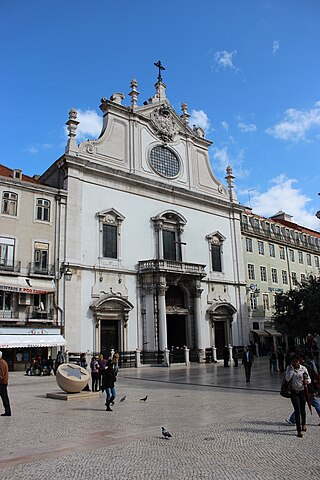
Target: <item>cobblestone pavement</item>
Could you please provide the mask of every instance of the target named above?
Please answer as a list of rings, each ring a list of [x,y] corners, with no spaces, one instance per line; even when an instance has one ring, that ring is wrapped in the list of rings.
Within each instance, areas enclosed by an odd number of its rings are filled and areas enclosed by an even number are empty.
[[[192,365],[188,367],[177,366],[169,368],[154,367],[120,370],[117,383],[117,398],[112,412],[106,412],[104,394],[88,399],[65,401],[44,398],[46,393],[58,390],[54,377],[27,377],[21,372],[11,372],[9,388],[13,417],[1,417],[0,480],[49,479],[137,479],[278,479],[312,479],[320,476],[319,444],[320,420],[315,411],[308,415],[308,429],[303,438],[296,438],[295,428],[283,422],[292,410],[290,401],[279,397],[281,374],[269,372],[266,358],[257,359],[253,368],[251,384],[245,384],[243,368],[224,368],[220,365]],[[161,426],[165,426],[172,434],[172,438],[166,439],[161,436]],[[118,400],[125,395],[127,399],[122,403]],[[148,394],[146,403],[139,400]]]

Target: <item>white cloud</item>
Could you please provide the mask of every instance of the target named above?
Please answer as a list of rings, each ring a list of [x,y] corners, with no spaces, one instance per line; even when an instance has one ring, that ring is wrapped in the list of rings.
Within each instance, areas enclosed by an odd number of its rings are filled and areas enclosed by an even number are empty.
[[[217,72],[221,70],[225,70],[223,71],[229,70],[233,71],[237,73],[242,70],[239,67],[235,66],[233,62],[233,58],[237,53],[237,51],[235,50],[231,52],[225,50],[223,51],[217,51],[214,53],[213,60],[214,60],[213,65],[213,69]]]
[[[248,132],[253,132],[257,130],[257,126],[256,125],[252,123],[250,124],[246,124],[242,122],[239,122],[238,124],[238,128],[243,132],[247,133]]]
[[[210,127],[210,121],[206,113],[202,110],[192,110],[191,115],[189,121],[191,126],[192,125],[196,125],[203,129],[207,133]]]
[[[45,143],[43,144],[36,143],[29,146],[24,150],[32,155],[35,155],[40,152],[39,151],[43,150],[47,150],[52,148],[52,144]]]
[[[228,122],[224,121],[222,121],[221,124],[223,128],[227,131],[228,131],[229,127],[229,126]]]
[[[98,115],[96,111],[87,109],[89,110],[82,111],[81,109],[77,109],[77,120],[80,122],[77,129],[77,139],[81,141],[81,140],[85,140],[89,137],[92,138],[96,138],[100,135],[102,127],[102,117]]]
[[[232,166],[234,175],[239,178],[243,178],[249,176],[249,171],[243,168],[244,154],[245,153],[243,149],[241,149],[233,154],[228,151],[228,146],[222,148],[214,147],[212,148],[213,154],[212,156],[214,160],[212,163],[213,165],[213,171],[217,170],[225,172],[228,165]]]
[[[319,229],[319,221],[315,216],[315,212],[307,210],[307,204],[312,200],[302,193],[300,189],[293,186],[298,182],[294,179],[290,179],[283,174],[269,181],[272,184],[268,190],[262,193],[252,191],[250,195],[253,211],[263,216],[269,217],[281,210],[293,217],[292,222],[317,230]]]
[[[266,132],[270,135],[281,140],[294,141],[300,141],[305,140],[307,132],[308,132],[312,129],[320,129],[320,101],[317,101],[311,109],[303,111],[292,108],[288,109],[284,112],[284,119],[280,122],[267,129]]]
[[[275,54],[276,54],[276,53],[278,50],[280,46],[280,42],[278,40],[274,40],[276,41],[273,41],[272,49],[272,53]]]

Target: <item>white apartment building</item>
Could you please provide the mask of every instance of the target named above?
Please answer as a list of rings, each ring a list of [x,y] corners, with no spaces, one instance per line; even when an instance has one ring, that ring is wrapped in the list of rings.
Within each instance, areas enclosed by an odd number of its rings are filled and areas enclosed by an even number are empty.
[[[139,350],[144,354],[161,353],[168,349],[190,349],[190,359],[204,359],[205,349],[211,349],[214,358],[220,354],[224,345],[243,345],[249,341],[249,328],[245,306],[246,288],[243,263],[240,222],[244,208],[239,205],[233,189],[233,177],[231,168],[227,168],[227,187],[215,177],[210,166],[208,149],[211,144],[200,127],[189,125],[188,106],[183,102],[180,115],[174,110],[166,96],[166,87],[160,76],[155,86],[155,94],[140,106],[138,102],[137,82],[132,80],[129,104],[124,104],[124,95],[120,93],[102,99],[100,107],[103,113],[103,127],[99,138],[76,144],[76,132],[78,123],[76,111],[71,108],[67,124],[69,138],[65,153],[41,177],[41,182],[58,190],[67,191],[66,216],[59,219],[60,238],[59,249],[63,254],[57,267],[73,275],[69,282],[64,274],[57,278],[57,303],[64,311],[64,334],[69,352],[85,351],[108,354],[112,348],[124,352]]]

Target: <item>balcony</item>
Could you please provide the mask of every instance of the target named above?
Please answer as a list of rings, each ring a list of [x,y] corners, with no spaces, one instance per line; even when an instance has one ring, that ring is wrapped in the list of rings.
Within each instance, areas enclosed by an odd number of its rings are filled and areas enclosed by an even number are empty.
[[[33,275],[46,276],[54,277],[54,265],[52,265],[42,266],[37,263],[29,263],[28,268],[28,274],[29,276]]]
[[[2,263],[0,263],[0,272],[13,273],[20,273],[21,269],[21,261],[11,262],[2,261]]]
[[[0,310],[0,321],[4,320],[5,321],[28,322],[41,322],[45,323],[50,322],[51,324],[54,320],[54,316],[53,311],[48,312],[41,310],[38,308],[29,306],[24,311],[4,310]]]
[[[181,274],[193,276],[197,276],[206,277],[205,265],[192,263],[180,262],[171,260],[157,259],[151,259],[149,260],[139,261],[139,273],[152,273],[154,272],[168,274],[166,273],[177,274]]]

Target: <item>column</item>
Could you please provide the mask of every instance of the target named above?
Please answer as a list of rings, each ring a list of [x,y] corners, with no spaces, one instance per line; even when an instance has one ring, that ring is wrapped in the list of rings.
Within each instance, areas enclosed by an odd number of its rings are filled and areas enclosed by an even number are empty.
[[[146,319],[145,326],[146,330],[145,335],[145,339],[146,343],[143,347],[143,350],[151,351],[155,351],[156,348],[155,343],[154,307],[154,293],[155,291],[154,286],[149,284],[145,286],[144,290],[145,292],[145,311]]]
[[[195,335],[195,346],[199,353],[199,361],[202,362],[205,358],[205,350],[203,346],[201,328],[201,296],[203,289],[200,288],[200,282],[198,280],[195,288],[194,301],[194,313]]]
[[[213,359],[214,363],[217,363],[217,350],[215,346],[215,323],[213,319],[212,320],[212,345]]]
[[[167,334],[166,311],[166,301],[165,296],[167,288],[165,280],[165,277],[160,277],[160,283],[158,297],[158,321],[159,343],[159,350],[164,351],[167,347]]]

